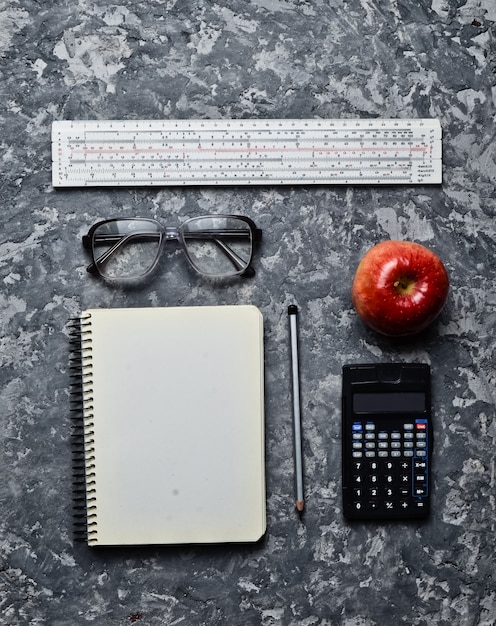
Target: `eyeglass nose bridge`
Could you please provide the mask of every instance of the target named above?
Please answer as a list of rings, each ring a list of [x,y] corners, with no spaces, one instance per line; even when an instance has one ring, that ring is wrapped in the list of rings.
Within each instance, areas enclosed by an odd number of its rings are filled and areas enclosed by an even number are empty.
[[[174,227],[165,227],[164,230],[164,240],[168,241],[169,240],[179,240],[179,229]]]

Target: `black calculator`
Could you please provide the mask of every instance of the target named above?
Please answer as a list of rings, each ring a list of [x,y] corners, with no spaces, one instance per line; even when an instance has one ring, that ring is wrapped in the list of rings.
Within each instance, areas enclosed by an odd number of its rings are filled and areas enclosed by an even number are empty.
[[[428,517],[430,506],[430,470],[432,442],[430,368],[427,364],[413,363],[387,363],[382,364],[348,365],[343,366],[342,422],[342,473],[343,513],[349,519],[416,519]]]

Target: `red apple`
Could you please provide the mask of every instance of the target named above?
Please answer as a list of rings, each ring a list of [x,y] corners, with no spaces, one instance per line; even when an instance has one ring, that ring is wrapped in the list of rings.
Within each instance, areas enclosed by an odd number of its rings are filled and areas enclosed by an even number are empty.
[[[434,252],[415,242],[390,240],[379,243],[366,252],[357,268],[352,286],[352,302],[359,315],[365,323],[378,332],[390,336],[404,336],[414,334],[424,329],[438,316],[446,301],[449,287],[449,278],[443,262]]]

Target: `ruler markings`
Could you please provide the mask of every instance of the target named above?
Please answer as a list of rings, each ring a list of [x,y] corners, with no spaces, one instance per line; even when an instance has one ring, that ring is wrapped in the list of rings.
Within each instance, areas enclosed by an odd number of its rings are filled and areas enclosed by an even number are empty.
[[[99,159],[98,163],[102,166],[110,164],[123,164],[132,167],[143,164],[157,164],[165,166],[174,163],[184,163],[184,158],[168,158],[166,161],[149,158],[141,157],[135,161],[131,162],[127,160],[111,159]],[[216,161],[216,166],[222,167],[223,163],[232,164],[236,164],[240,167],[253,166],[257,165],[258,161],[256,162],[247,160],[241,163],[236,159],[225,159]],[[382,167],[386,169],[390,169],[402,163],[411,163],[411,159],[407,156],[399,156],[389,163],[381,160]],[[378,163],[377,158],[364,156],[362,157],[347,157],[346,162],[358,161],[368,163]],[[294,162],[300,167],[304,167],[306,163],[313,163],[312,159],[302,157],[294,161],[286,161],[288,168],[293,166]],[[73,158],[68,165],[69,167],[75,164],[86,166],[88,160]],[[195,158],[194,163],[202,167],[202,164],[212,162],[211,158]],[[273,157],[266,157],[263,163],[281,163],[281,159]],[[341,164],[339,160],[328,164],[328,167],[335,167]]]
[[[274,183],[279,184],[291,184],[293,178],[268,178],[264,180],[260,179],[253,181],[246,179],[233,177],[221,178],[217,177],[206,178],[200,181],[212,185],[219,185],[234,184],[234,183],[251,185],[256,184],[261,184],[261,185]],[[340,181],[352,181],[359,182],[364,180],[373,185],[377,179],[376,177],[358,176],[342,176],[335,180]],[[391,176],[384,180],[388,182],[409,181],[411,176],[406,175],[404,176]],[[301,181],[301,184],[324,184],[321,179],[315,178],[310,178]],[[181,177],[175,178],[171,177],[169,181],[175,185],[187,185]],[[99,182],[103,185],[110,185],[115,183],[115,179],[111,178],[102,178]],[[136,178],[133,182],[140,183],[145,183],[149,182],[147,178]]]
[[[66,121],[54,123],[52,129],[53,186],[216,184],[218,175],[221,184],[257,184],[257,177],[260,183],[293,184],[314,182],[349,183],[349,171],[358,171],[355,182],[379,183],[384,182],[441,183],[441,129],[438,120],[196,120],[186,122],[179,120],[141,121]],[[228,181],[225,171],[237,172]],[[398,178],[397,170],[407,173]],[[173,179],[170,174],[171,168],[176,173]]]
[[[323,171],[316,168],[309,167],[304,170],[299,169],[304,175],[309,174],[313,176],[325,176],[329,174],[333,175],[338,172],[349,171],[354,171],[369,175],[374,172],[387,172],[394,173],[399,171],[410,172],[411,168],[407,165],[398,166],[393,169],[388,167],[374,165],[366,170],[362,167],[354,167],[348,164],[344,164],[340,166],[335,166],[330,170]],[[261,174],[252,167],[248,168],[234,168],[228,165],[220,171],[218,168],[204,168],[200,174],[203,175],[217,173],[221,175],[231,172],[238,174],[250,175],[259,175]],[[180,167],[177,163],[172,163],[169,167],[151,168],[147,170],[148,175],[164,173],[166,174],[171,171],[176,171],[178,172],[187,170],[187,166]],[[290,175],[292,171],[291,168],[286,167],[284,168],[272,168],[270,172],[261,172],[264,176],[268,177],[274,174],[284,173]],[[114,175],[119,175],[119,167],[106,167],[99,170],[99,174],[111,173]],[[83,168],[78,169],[74,167],[74,173],[83,173],[87,170]],[[143,173],[143,170],[137,170],[135,174]]]
[[[392,172],[400,170],[403,171],[411,171],[412,167],[408,162],[397,163],[391,166],[371,161],[366,168],[362,164],[351,162],[347,162],[332,164],[324,170],[318,166],[308,165],[302,168],[301,164],[297,164],[298,171],[304,174],[307,172],[315,175],[318,173],[323,176],[330,172],[353,169],[365,173],[369,173],[372,171],[381,171]],[[262,167],[258,164],[250,164],[242,165],[226,162],[220,165],[208,165],[206,161],[204,165],[200,165],[200,173],[209,171],[222,173],[224,171],[255,172]],[[174,161],[165,164],[161,163],[148,162],[147,172],[161,172],[173,169],[182,171],[186,171],[192,167],[190,163],[185,165],[180,161]],[[117,173],[127,167],[127,164],[119,163],[102,163],[98,171],[102,174],[106,171]],[[271,167],[270,172],[262,171],[262,174],[269,176],[273,173],[293,171],[295,168],[290,165],[286,165],[283,167]],[[71,166],[73,173],[85,173],[87,169],[78,164],[80,167]],[[143,171],[143,168],[138,168],[133,166],[130,173],[138,171]]]
[[[284,152],[291,151],[312,151],[333,152],[341,150],[386,150],[390,151],[395,150],[410,150],[427,152],[430,148],[426,145],[418,144],[393,144],[389,146],[387,144],[370,146],[365,143],[348,147],[346,145],[346,141],[344,146],[335,147],[329,146],[301,145],[288,148],[287,143],[283,146],[252,145],[246,146],[227,146],[224,144],[208,146],[199,146],[196,148],[187,147],[178,148],[176,144],[170,144],[167,146],[149,146],[139,148],[137,143],[131,150],[122,146],[105,148],[100,146],[92,147],[73,148],[75,152],[81,152],[85,153],[110,151],[118,153],[124,151],[133,152],[156,150],[160,152],[174,149],[179,150],[186,150],[193,153],[199,152],[226,151],[236,152],[277,151]]]
[[[333,166],[332,172],[351,171],[355,171],[363,173],[380,172],[380,171],[391,172],[393,168],[385,166],[371,166],[367,171],[362,167],[354,167],[350,165],[344,165],[340,166]],[[322,171],[315,168],[310,167],[300,171],[311,174],[314,176],[319,175],[324,176],[328,174],[329,170]],[[266,172],[265,175],[269,176],[275,173],[277,174],[282,172],[287,174],[291,168],[286,167],[284,168],[272,168],[270,172]],[[254,174],[258,174],[253,167],[248,168],[240,168],[236,169],[236,173]],[[118,168],[107,167],[99,170],[101,174],[108,173],[118,174]],[[163,171],[164,167],[159,168],[149,168],[149,173],[159,173]],[[218,173],[221,175],[226,172],[232,172],[234,168],[228,165],[227,167]],[[399,166],[394,169],[397,171],[410,171],[410,167]],[[178,164],[170,164],[165,170],[175,169],[173,170],[179,170]],[[218,172],[218,168],[204,168],[202,171],[203,175],[211,170]],[[78,169],[74,167],[74,173],[83,173],[87,170],[83,168]],[[187,166],[180,169],[185,170]]]

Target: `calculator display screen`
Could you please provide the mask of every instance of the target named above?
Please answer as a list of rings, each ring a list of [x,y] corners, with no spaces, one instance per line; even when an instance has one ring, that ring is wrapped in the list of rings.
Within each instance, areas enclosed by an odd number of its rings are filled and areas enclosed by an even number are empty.
[[[375,393],[353,393],[353,411],[356,413],[374,413],[397,412],[424,412],[426,408],[426,398],[424,392],[394,392],[382,393],[379,392]]]

